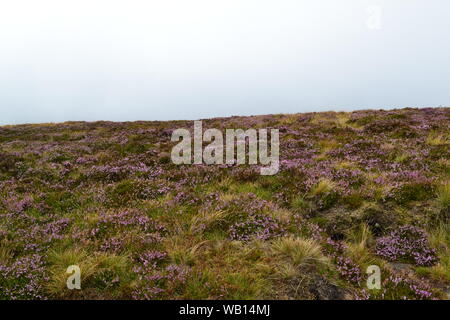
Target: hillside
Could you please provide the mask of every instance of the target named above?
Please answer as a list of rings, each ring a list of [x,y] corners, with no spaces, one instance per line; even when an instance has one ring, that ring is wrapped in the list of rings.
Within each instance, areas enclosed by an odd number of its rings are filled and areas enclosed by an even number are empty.
[[[278,128],[280,133],[280,171],[272,176],[260,175],[257,165],[174,165],[170,159],[172,130],[193,127],[193,121],[146,122],[74,122],[0,127],[0,299],[413,299],[447,299],[450,292],[450,107],[377,111],[336,112],[220,118],[203,120],[203,128],[256,128]],[[366,269],[372,264],[381,268],[381,289],[368,290]],[[69,265],[78,265],[81,271],[81,290],[69,290],[66,285]]]

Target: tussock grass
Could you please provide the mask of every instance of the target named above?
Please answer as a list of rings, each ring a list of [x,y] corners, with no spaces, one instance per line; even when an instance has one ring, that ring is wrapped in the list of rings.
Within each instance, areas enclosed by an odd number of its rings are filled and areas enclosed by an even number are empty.
[[[273,211],[270,211],[269,214],[271,217],[281,222],[286,224],[290,222],[293,216],[293,214],[291,211],[284,208],[278,208]]]
[[[8,264],[12,260],[13,256],[13,253],[11,249],[5,246],[0,246],[0,263],[4,264]]]
[[[103,286],[107,287],[107,283],[102,283],[102,276],[106,274],[117,277],[120,279],[128,278],[127,271],[129,260],[128,256],[121,256],[104,253],[100,253],[93,256],[82,250],[77,248],[72,248],[67,250],[57,251],[53,251],[49,253],[50,272],[50,280],[47,285],[47,289],[52,296],[56,298],[66,298],[83,295],[86,290],[98,289]],[[76,265],[80,267],[81,275],[81,290],[67,290],[67,284],[68,274],[66,273],[67,269],[70,265]],[[110,296],[110,293],[105,293],[106,296]]]
[[[436,228],[429,230],[429,241],[431,246],[435,249],[438,254],[439,258],[439,262],[435,265],[431,267],[426,268],[422,267],[416,270],[421,274],[429,276],[437,281],[441,281],[450,285],[450,226],[446,223],[440,223]]]
[[[344,160],[342,161],[337,162],[334,166],[336,169],[347,169],[358,168],[357,164],[354,163],[349,161]]]
[[[168,254],[168,255],[173,262],[179,265],[186,265],[191,266],[195,264],[201,258],[201,254],[203,247],[207,245],[209,241],[207,240],[196,242],[198,240],[194,238],[188,238],[187,239],[185,235],[169,238],[164,243],[164,247]]]
[[[291,202],[291,204],[292,208],[297,210],[301,211],[310,207],[310,203],[302,196],[301,195],[294,197]]]
[[[206,230],[208,230],[212,228],[221,222],[225,221],[228,214],[227,212],[219,210],[220,211],[213,211],[211,212],[202,210],[196,215],[192,217],[190,224],[189,231],[192,233],[201,233]]]
[[[450,226],[446,223],[442,222],[434,229],[429,231],[429,241],[431,246],[435,248],[439,251],[441,252],[450,254]]]
[[[426,141],[428,145],[435,146],[450,144],[450,135],[448,134],[440,134],[436,132],[433,132],[428,136]]]
[[[402,163],[408,160],[410,156],[408,153],[403,152],[399,154],[395,157],[394,161],[396,162],[401,163]]]
[[[328,179],[323,179],[319,181],[319,183],[310,191],[310,195],[313,196],[315,196],[330,192],[335,187],[335,183],[332,181]]]
[[[350,234],[347,239],[348,239],[347,247],[346,251],[349,256],[354,261],[360,265],[367,265],[374,261],[374,259],[369,250],[370,243],[372,242],[373,237],[370,230],[369,226],[365,224],[361,224],[360,226],[350,232]]]
[[[296,267],[305,266],[309,266],[324,265],[328,264],[328,260],[322,253],[320,244],[311,239],[307,239],[291,237],[284,237],[275,240],[272,244],[271,249],[272,254],[280,258],[286,262],[291,263]]]
[[[264,256],[264,245],[257,241],[247,244],[236,241],[229,241],[221,239],[216,239],[201,246],[201,254],[196,259],[196,263],[191,269],[191,276],[186,283],[184,295],[187,297],[195,297],[196,299],[217,298],[221,298],[225,295],[233,299],[262,299],[273,289],[270,280],[270,275],[273,271],[271,267],[263,260]]]
[[[318,144],[320,148],[321,151],[325,153],[338,147],[339,145],[339,144],[336,140],[330,139],[323,139],[325,140],[320,140]]]
[[[439,204],[442,208],[446,208],[450,207],[450,182],[446,182],[448,183],[442,185],[438,187],[437,192],[437,199]]]

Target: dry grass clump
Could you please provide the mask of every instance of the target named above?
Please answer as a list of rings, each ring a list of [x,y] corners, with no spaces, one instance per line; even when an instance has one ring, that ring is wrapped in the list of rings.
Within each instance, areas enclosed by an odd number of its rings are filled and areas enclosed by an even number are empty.
[[[442,208],[446,208],[450,207],[450,182],[446,182],[448,183],[441,185],[438,189],[437,194],[437,198],[438,202]]]
[[[320,244],[312,239],[306,239],[294,237],[282,237],[274,241],[271,246],[271,251],[273,255],[288,263],[293,267],[319,266],[328,264],[328,260],[322,252]]]

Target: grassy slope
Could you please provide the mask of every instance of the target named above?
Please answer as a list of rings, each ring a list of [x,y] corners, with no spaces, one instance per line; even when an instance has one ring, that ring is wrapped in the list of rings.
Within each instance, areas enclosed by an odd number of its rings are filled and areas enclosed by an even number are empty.
[[[260,176],[256,167],[240,166],[227,168],[216,166],[174,166],[170,160],[170,136],[173,129],[193,126],[189,121],[115,123],[109,122],[26,125],[0,127],[0,299],[50,298],[225,299],[354,299],[443,298],[450,283],[450,241],[449,237],[450,173],[450,108],[433,109],[407,109],[391,111],[359,111],[351,113],[317,113],[226,118],[205,120],[202,126],[213,128],[280,128],[282,170],[275,176]],[[74,263],[82,269],[82,290],[67,290],[65,269]],[[366,290],[366,267],[375,264],[382,269],[382,290]]]

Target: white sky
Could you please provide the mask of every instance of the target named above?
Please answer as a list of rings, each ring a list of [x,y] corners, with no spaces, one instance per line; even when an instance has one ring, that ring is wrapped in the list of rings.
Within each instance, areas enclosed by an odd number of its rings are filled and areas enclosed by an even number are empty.
[[[0,0],[0,124],[78,120],[147,120],[192,119],[219,116],[331,110],[351,110],[361,108],[381,108],[450,105],[450,2],[446,0],[152,0]],[[381,9],[381,30],[368,29],[369,7],[374,5]]]

